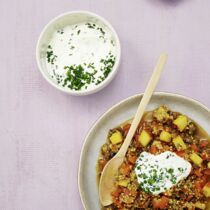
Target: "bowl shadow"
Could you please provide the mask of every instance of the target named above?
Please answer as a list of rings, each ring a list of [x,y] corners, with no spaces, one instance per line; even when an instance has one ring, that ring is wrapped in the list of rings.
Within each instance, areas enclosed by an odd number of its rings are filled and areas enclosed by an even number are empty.
[[[178,6],[176,5],[189,1],[187,0],[147,0],[150,2],[154,4],[158,5],[162,4],[170,6]]]

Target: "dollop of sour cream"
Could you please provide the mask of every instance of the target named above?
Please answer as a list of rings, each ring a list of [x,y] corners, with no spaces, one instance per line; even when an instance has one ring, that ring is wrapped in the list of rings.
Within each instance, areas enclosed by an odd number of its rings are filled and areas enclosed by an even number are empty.
[[[181,180],[185,178],[190,174],[191,170],[192,167],[190,163],[184,159],[178,156],[173,152],[168,151],[158,155],[154,155],[147,152],[142,152],[136,162],[135,171],[140,186],[145,192],[157,195],[169,189],[175,185]]]

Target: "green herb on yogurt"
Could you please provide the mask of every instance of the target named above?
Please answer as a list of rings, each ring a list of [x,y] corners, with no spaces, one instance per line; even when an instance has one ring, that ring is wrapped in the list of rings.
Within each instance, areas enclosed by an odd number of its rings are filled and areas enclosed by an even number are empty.
[[[113,47],[114,46],[115,46],[114,40],[110,39],[112,40],[110,41]]]
[[[63,80],[63,76],[56,73],[54,68],[53,73],[54,74],[50,77],[57,79],[56,80],[59,85]]]
[[[73,90],[81,90],[86,84],[90,84],[94,79],[94,74],[95,76],[96,72],[95,70],[93,73],[86,72],[82,65],[77,65],[79,66],[73,65],[71,66],[65,66],[64,69],[68,71],[66,73],[66,78],[64,80],[63,87],[67,86],[69,88]]]
[[[93,29],[95,29],[96,25],[93,23],[94,24],[88,23],[86,23],[87,27]]]
[[[56,60],[57,56],[55,55],[54,55],[51,45],[48,45],[48,49],[46,53],[48,63],[51,63],[53,65]]]
[[[64,30],[63,29],[59,29],[58,31],[57,29],[57,33],[62,34],[64,33]]]
[[[97,29],[103,34],[101,35],[105,35],[105,30],[104,32],[103,28],[99,27]]]
[[[113,67],[115,63],[115,59],[117,59],[110,53],[109,52],[108,57],[107,55],[105,59],[101,59],[101,61],[100,61],[103,65],[102,64],[101,71],[103,72],[103,76],[100,77],[95,84],[97,85],[99,84],[106,79],[112,70]]]

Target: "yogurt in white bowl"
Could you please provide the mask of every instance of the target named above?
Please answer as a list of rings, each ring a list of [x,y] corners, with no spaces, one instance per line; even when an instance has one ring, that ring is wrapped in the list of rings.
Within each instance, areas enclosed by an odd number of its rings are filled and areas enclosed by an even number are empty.
[[[116,33],[112,27],[107,21],[95,14],[82,11],[72,12],[66,13],[57,17],[46,26],[41,34],[37,44],[36,55],[38,65],[41,72],[45,79],[52,85],[60,90],[73,95],[86,95],[97,92],[107,85],[112,80],[116,73],[118,68],[121,52],[119,39]]]

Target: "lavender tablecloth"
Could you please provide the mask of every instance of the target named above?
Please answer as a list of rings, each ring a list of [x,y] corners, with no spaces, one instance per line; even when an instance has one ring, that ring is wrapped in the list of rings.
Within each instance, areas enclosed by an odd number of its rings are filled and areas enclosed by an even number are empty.
[[[210,87],[210,1],[205,0],[99,0],[13,0],[0,0],[0,69],[0,202],[0,210],[78,210],[83,209],[77,187],[77,174],[80,152],[85,135],[94,121],[108,108],[120,100],[132,95],[143,91],[159,54],[163,51],[168,53],[169,59],[157,90],[174,92],[189,96],[201,101],[206,105],[210,106],[209,88]],[[122,60],[119,73],[108,87],[96,94],[84,97],[72,97],[59,92],[52,87],[43,79],[38,70],[35,59],[35,48],[37,39],[41,30],[50,19],[59,14],[70,10],[89,10],[103,16],[109,20],[119,34],[122,46]]]

